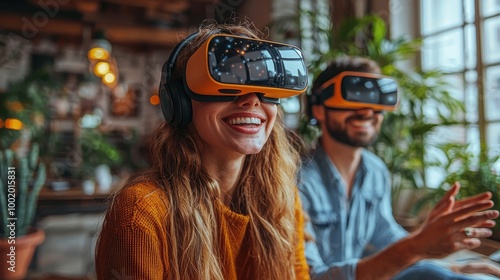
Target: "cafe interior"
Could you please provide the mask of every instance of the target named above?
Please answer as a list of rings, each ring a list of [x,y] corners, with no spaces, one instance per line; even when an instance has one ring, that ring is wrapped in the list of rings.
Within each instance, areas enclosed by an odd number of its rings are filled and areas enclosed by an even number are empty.
[[[27,264],[25,279],[94,279],[94,251],[96,239],[109,199],[132,174],[148,167],[148,142],[151,132],[164,121],[159,103],[159,85],[162,66],[175,45],[205,22],[252,23],[266,39],[299,46],[303,51],[311,79],[329,58],[342,54],[370,56],[382,65],[384,70],[398,69],[407,73],[414,83],[400,84],[408,89],[400,108],[385,126],[385,142],[374,146],[374,151],[384,159],[393,173],[393,211],[397,220],[409,230],[416,228],[433,197],[447,187],[448,174],[470,183],[470,194],[483,191],[476,182],[485,182],[483,188],[493,190],[499,205],[500,97],[500,1],[488,0],[431,1],[427,0],[271,0],[77,0],[0,0],[0,144],[2,172],[15,165],[19,181],[23,181],[18,161],[7,162],[8,154],[35,159],[27,180],[34,208],[26,210],[31,227],[43,232]],[[286,125],[311,144],[320,133],[305,117],[305,96],[283,99],[280,106],[284,113]],[[477,251],[464,252],[440,261],[445,265],[469,258],[478,258],[491,261],[488,256],[500,249],[500,233],[484,241]],[[418,96],[417,92],[433,92]]]

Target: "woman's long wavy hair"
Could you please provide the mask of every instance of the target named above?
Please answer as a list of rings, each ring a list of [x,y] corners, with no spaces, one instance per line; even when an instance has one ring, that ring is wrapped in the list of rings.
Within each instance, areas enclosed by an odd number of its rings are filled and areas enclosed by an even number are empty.
[[[175,128],[165,121],[156,131],[151,147],[151,168],[140,176],[131,180],[128,185],[132,185],[143,182],[152,182],[164,188],[167,199],[168,215],[165,220],[168,230],[168,262],[169,279],[209,279],[224,280],[224,272],[219,262],[225,257],[220,254],[218,221],[219,217],[215,209],[221,193],[218,183],[204,170],[199,149],[196,144],[197,135],[192,125],[182,128]],[[256,279],[295,279],[294,270],[294,249],[297,243],[295,215],[294,208],[296,189],[295,181],[299,160],[298,152],[292,147],[280,112],[268,140],[259,153],[246,156],[238,187],[235,192],[231,206],[232,210],[250,216],[249,233],[252,246],[247,254],[251,257],[254,264]],[[201,28],[197,37],[186,46],[179,55],[176,67],[177,72],[184,68],[190,55],[210,36],[217,33],[241,35],[255,38],[259,37],[247,26],[210,24]]]

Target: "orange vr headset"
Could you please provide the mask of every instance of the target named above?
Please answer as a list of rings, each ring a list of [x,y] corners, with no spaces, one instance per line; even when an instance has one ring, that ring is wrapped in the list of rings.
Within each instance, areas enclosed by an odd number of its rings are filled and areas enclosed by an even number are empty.
[[[183,81],[186,92],[192,99],[203,102],[224,101],[231,101],[242,95],[250,93],[257,93],[263,102],[279,103],[281,98],[291,97],[305,92],[308,80],[308,74],[301,50],[295,46],[238,36],[223,34],[218,34],[210,37],[188,60]]]
[[[352,71],[344,71],[330,79],[321,85],[319,89],[311,95],[311,103],[314,105],[323,105],[326,107],[334,109],[354,109],[370,108],[377,111],[384,110],[392,111],[397,108],[399,101],[399,93],[397,84],[394,78],[389,77],[378,74]]]

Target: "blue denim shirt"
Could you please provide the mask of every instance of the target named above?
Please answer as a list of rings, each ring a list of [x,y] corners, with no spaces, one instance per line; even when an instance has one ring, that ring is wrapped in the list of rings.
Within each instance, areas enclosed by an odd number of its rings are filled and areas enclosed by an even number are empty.
[[[356,279],[355,271],[359,259],[370,253],[375,252],[404,237],[407,233],[394,219],[392,214],[390,180],[389,172],[384,162],[366,149],[362,153],[362,158],[355,177],[351,197],[347,197],[345,184],[336,168],[322,148],[318,146],[311,158],[304,160],[299,176],[299,188],[304,210],[308,213],[310,220],[306,226],[306,231],[311,234],[315,242],[306,242],[306,257],[311,270],[311,279]]]

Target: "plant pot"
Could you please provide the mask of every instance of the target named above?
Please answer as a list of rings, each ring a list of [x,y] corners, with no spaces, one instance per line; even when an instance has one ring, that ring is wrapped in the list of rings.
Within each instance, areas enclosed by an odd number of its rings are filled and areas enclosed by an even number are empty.
[[[45,234],[43,230],[38,228],[29,232],[28,234],[15,238],[15,244],[14,244],[9,244],[9,239],[3,238],[0,239],[0,263],[2,263],[0,271],[0,279],[8,280],[21,279],[25,278],[35,250],[45,239]],[[11,243],[13,239],[10,239]]]

